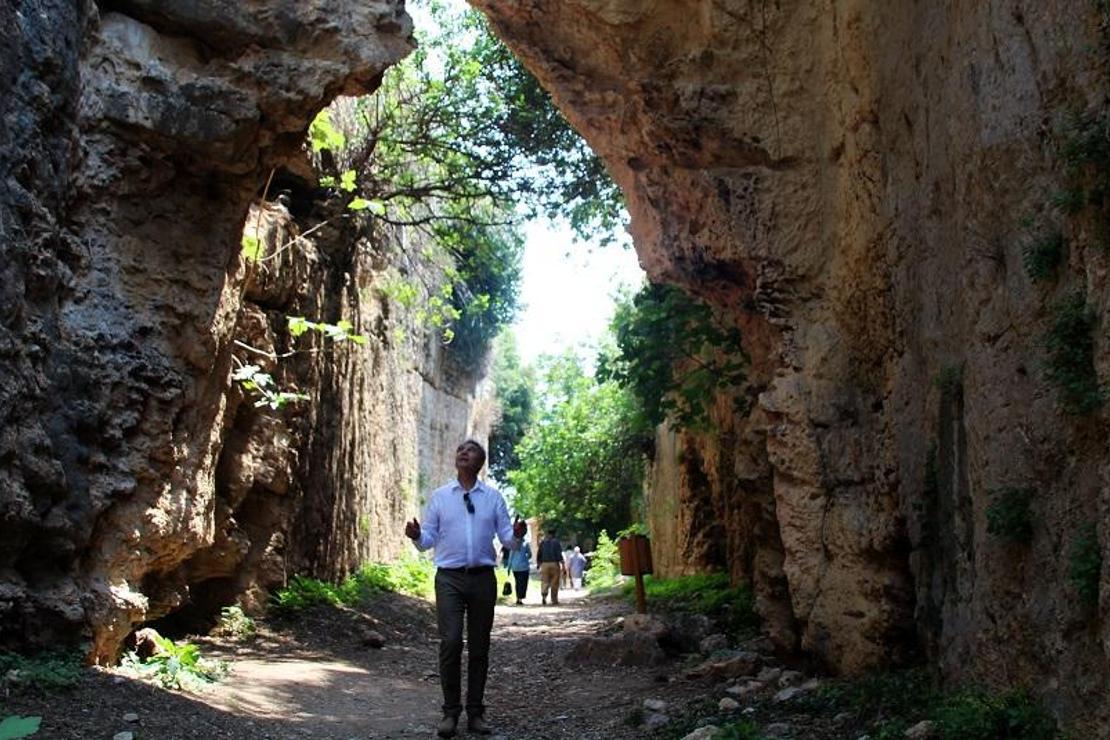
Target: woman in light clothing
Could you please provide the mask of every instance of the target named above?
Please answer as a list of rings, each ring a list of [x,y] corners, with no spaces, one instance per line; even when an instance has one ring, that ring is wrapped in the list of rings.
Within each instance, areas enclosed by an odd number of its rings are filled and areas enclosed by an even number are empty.
[[[576,546],[569,558],[568,569],[573,590],[581,590],[584,571],[587,563],[586,559],[581,552],[580,547]]]

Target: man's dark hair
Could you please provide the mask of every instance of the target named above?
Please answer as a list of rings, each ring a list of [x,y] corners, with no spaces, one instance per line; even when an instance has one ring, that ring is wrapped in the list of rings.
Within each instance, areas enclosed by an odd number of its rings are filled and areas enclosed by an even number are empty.
[[[547,529],[546,532],[548,535],[555,536],[556,534],[556,529],[552,527]]]

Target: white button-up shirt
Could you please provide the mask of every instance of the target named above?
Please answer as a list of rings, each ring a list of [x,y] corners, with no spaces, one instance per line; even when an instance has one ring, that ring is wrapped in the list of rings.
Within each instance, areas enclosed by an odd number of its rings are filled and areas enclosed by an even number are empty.
[[[451,568],[496,565],[496,551],[493,542],[495,535],[505,547],[516,549],[520,542],[513,537],[513,528],[504,498],[496,489],[479,480],[469,494],[475,510],[473,514],[468,512],[463,498],[464,488],[457,480],[436,489],[431,495],[424,510],[420,538],[413,541],[419,551],[435,548],[434,562],[437,567]]]

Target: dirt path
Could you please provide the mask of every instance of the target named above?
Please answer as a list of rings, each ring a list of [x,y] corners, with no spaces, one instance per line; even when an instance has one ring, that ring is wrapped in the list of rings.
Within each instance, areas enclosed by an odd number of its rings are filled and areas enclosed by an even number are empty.
[[[200,693],[169,692],[109,671],[92,671],[76,690],[51,697],[9,696],[0,713],[44,716],[40,738],[108,738],[130,730],[135,740],[187,738],[253,738],[276,740],[311,738],[361,739],[433,737],[441,703],[436,662],[437,641],[431,604],[389,594],[360,613],[321,609],[287,624],[268,623],[248,642],[198,639],[206,656],[229,661],[229,677]],[[668,669],[568,669],[563,659],[577,639],[603,631],[631,608],[622,601],[600,601],[565,592],[559,606],[541,606],[534,587],[525,607],[497,606],[487,700],[490,720],[502,738],[606,738],[643,736],[643,731],[625,727],[624,718],[647,697],[660,695],[660,688],[687,694],[697,689],[666,683]],[[383,633],[388,643],[381,649],[364,648],[357,637],[367,623]]]
[[[374,738],[433,737],[441,702],[437,670],[437,638],[429,633],[408,644],[397,644],[341,661],[325,654],[302,653],[279,658],[266,649],[254,657],[230,650],[214,650],[212,655],[230,660],[234,667],[230,681],[201,700],[214,709],[266,723],[285,721],[289,729],[281,737]],[[624,733],[623,717],[658,685],[655,672],[624,669],[585,671],[566,668],[563,658],[577,639],[602,631],[629,608],[622,602],[589,600],[579,593],[563,592],[560,606],[541,606],[536,582],[523,607],[497,605],[487,695],[489,716],[499,735],[508,738],[611,738]]]

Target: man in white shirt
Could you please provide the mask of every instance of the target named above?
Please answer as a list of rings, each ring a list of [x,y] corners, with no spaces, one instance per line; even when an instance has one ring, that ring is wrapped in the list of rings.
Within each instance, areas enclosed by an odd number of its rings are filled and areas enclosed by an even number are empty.
[[[483,700],[489,661],[490,634],[493,622],[496,591],[494,535],[505,547],[519,549],[526,526],[523,520],[510,521],[506,503],[498,491],[476,478],[487,460],[484,448],[475,440],[466,440],[456,450],[457,480],[435,490],[428,499],[422,524],[416,519],[406,525],[405,533],[420,551],[435,548],[434,560],[437,568],[435,580],[437,619],[440,638],[439,661],[444,716],[438,727],[439,737],[454,736],[461,711],[461,657],[463,646],[463,622],[466,617],[469,658],[466,707],[469,731],[479,734],[491,734],[491,727],[485,722]]]

